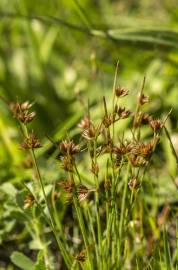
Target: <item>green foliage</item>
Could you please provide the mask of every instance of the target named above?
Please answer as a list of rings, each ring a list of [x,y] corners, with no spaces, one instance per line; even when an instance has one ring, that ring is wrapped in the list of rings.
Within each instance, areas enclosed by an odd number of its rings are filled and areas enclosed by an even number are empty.
[[[118,255],[118,261],[121,257],[123,269],[173,269],[177,267],[177,217],[178,127],[177,123],[178,111],[177,105],[178,47],[178,9],[176,0],[153,1],[73,0],[52,0],[48,1],[14,0],[1,0],[0,5],[0,33],[1,37],[0,50],[0,100],[1,117],[0,122],[0,216],[0,269],[16,269],[14,265],[22,269],[49,270],[64,269],[92,269],[94,257],[98,262],[104,260],[114,268],[117,263],[112,252],[112,258],[108,258],[107,252],[115,249],[114,244],[107,250],[107,242],[119,240],[118,248],[121,235],[124,248]],[[83,150],[77,158],[77,170],[74,176],[78,183],[80,178],[84,186],[95,189],[95,179],[89,167],[91,159],[85,152],[88,146],[80,137],[80,131],[77,125],[83,115],[87,115],[89,106],[93,122],[97,125],[104,112],[102,99],[105,95],[108,112],[112,112],[111,90],[115,65],[119,59],[118,85],[128,89],[130,93],[127,99],[118,101],[118,105],[135,111],[135,100],[144,76],[146,75],[145,93],[149,95],[151,102],[142,109],[157,118],[164,120],[168,112],[172,109],[148,170],[138,191],[131,192],[127,184],[126,165],[118,176],[117,219],[114,210],[110,211],[103,182],[107,174],[112,178],[113,171],[109,166],[107,155],[97,157],[99,172],[99,187],[102,191],[99,198],[91,193],[88,200],[81,204],[75,199],[73,205],[66,203],[66,195],[59,183],[66,179],[66,174],[60,167],[59,142],[68,137],[80,143]],[[22,128],[13,118],[8,109],[8,103],[17,99],[21,102],[27,100],[33,103],[37,116],[34,122],[28,124],[28,129],[36,131],[43,147],[35,151],[35,157],[42,181],[39,186],[39,175],[27,154],[22,151],[20,144],[24,139]],[[130,131],[131,119],[117,122],[115,133],[117,143],[124,136],[130,140],[132,136]],[[149,141],[152,135],[151,128],[143,125],[140,140]],[[73,259],[84,249],[86,258],[84,262]],[[23,260],[31,261],[31,268],[23,268]],[[35,197],[31,205],[29,193]],[[102,141],[99,137],[97,147],[101,147]],[[112,223],[116,217],[117,223]],[[117,233],[113,233],[115,226]],[[101,216],[101,229],[99,222]]]
[[[17,266],[21,269],[24,270],[34,270],[35,268],[34,262],[31,260],[26,256],[22,253],[15,251],[14,251],[11,256],[11,261]]]

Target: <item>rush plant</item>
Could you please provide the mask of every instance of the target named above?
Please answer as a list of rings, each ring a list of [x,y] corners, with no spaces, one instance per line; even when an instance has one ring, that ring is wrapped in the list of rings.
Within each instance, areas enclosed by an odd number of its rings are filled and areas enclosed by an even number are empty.
[[[39,264],[33,265],[35,269],[81,269],[85,270],[134,269],[172,269],[173,263],[170,258],[170,250],[167,238],[166,228],[159,234],[160,227],[164,225],[164,221],[156,223],[148,215],[149,205],[144,199],[144,189],[147,182],[151,180],[151,171],[155,168],[154,155],[157,150],[168,115],[162,120],[156,119],[144,110],[145,105],[150,102],[149,97],[144,94],[145,79],[136,101],[135,112],[118,104],[129,97],[129,91],[123,87],[117,86],[117,67],[114,81],[112,97],[112,105],[110,109],[104,96],[103,99],[103,114],[100,120],[95,121],[92,117],[92,110],[89,106],[79,124],[80,134],[73,139],[68,132],[61,142],[55,142],[50,139],[50,143],[58,152],[56,158],[59,163],[58,169],[60,173],[60,179],[54,183],[53,188],[48,191],[39,167],[36,153],[37,149],[43,147],[35,132],[29,128],[29,123],[35,120],[36,113],[31,111],[32,104],[27,101],[22,103],[18,100],[7,104],[13,115],[19,121],[23,137],[21,148],[28,156],[37,181],[24,181],[23,186],[24,190],[23,205],[23,211],[31,209],[38,221],[42,223],[43,237],[44,244],[42,248],[44,252],[40,259],[43,268],[38,268]],[[123,130],[121,138],[118,135],[118,126],[121,121],[127,121],[129,128]],[[150,129],[151,135],[146,141],[142,135],[144,129]],[[54,254],[53,264],[50,259],[54,244],[59,248]],[[11,257],[15,264],[24,269],[17,261],[15,255]],[[52,240],[47,244],[47,238]],[[45,234],[51,235],[46,238]],[[60,257],[55,255],[59,253]],[[169,268],[160,268],[164,266]]]

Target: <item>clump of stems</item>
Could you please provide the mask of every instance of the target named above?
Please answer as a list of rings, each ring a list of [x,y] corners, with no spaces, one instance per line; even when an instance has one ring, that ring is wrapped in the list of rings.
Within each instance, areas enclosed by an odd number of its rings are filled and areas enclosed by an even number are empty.
[[[65,177],[61,178],[53,193],[55,198],[52,203],[45,190],[45,183],[40,171],[35,153],[36,149],[43,146],[33,131],[30,130],[28,124],[34,120],[35,116],[35,112],[30,112],[32,105],[29,101],[20,103],[19,101],[14,102],[8,104],[14,116],[20,123],[24,138],[21,144],[21,148],[30,154],[33,165],[43,197],[43,201],[39,200],[38,193],[30,189],[25,185],[27,189],[27,194],[24,201],[24,208],[33,207],[34,203],[39,208],[43,215],[47,225],[49,226],[55,238],[65,265],[69,269],[94,269],[104,270],[113,269],[124,269],[127,258],[127,253],[128,245],[132,245],[132,241],[129,237],[129,223],[133,220],[132,211],[136,204],[138,194],[142,187],[144,177],[152,161],[152,157],[159,142],[162,130],[165,124],[159,119],[155,119],[149,114],[144,112],[142,108],[149,102],[149,97],[143,93],[144,90],[145,78],[136,103],[136,109],[133,113],[130,109],[118,105],[120,100],[128,97],[129,91],[123,87],[117,86],[117,69],[113,89],[113,99],[111,111],[108,109],[108,105],[104,96],[103,99],[103,115],[97,124],[92,120],[90,108],[78,125],[80,132],[80,137],[76,142],[67,135],[62,141],[54,144],[58,151],[58,159],[60,163],[59,170],[64,172]],[[65,228],[68,224],[59,225],[60,221],[56,219],[55,203],[60,198],[61,194],[65,194],[65,202],[64,207],[72,207],[73,211],[73,218],[74,226],[78,226],[80,240],[78,246],[68,241],[69,235],[65,235]],[[127,138],[124,134],[120,139],[116,133],[116,126],[121,121],[125,121],[127,118],[130,122],[130,136]],[[88,156],[88,168],[85,168],[85,173],[91,176],[91,186],[87,185],[84,175],[80,172],[78,162],[80,157],[85,158]],[[143,125],[148,127],[152,133],[152,137],[147,141],[143,141],[141,134]],[[103,157],[105,163],[101,168],[100,161]]]

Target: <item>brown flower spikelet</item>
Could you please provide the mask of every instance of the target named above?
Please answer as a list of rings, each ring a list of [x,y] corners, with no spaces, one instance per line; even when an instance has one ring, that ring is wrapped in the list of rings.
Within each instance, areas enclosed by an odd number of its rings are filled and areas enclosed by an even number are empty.
[[[129,157],[129,159],[133,167],[144,167],[147,163],[147,162],[142,156],[132,155]]]
[[[22,102],[24,103],[20,103],[17,101],[15,102],[13,102],[9,103],[9,107],[11,111],[13,114],[14,118],[15,118],[21,122],[25,124],[26,124],[32,121],[36,115],[36,113],[34,112],[29,112],[29,110],[32,106],[32,104],[28,101]]]
[[[123,141],[118,145],[114,147],[113,148],[113,152],[118,155],[124,155],[131,152],[133,148],[133,143],[126,140],[124,141]]]
[[[78,125],[78,127],[84,130],[88,128],[92,125],[90,118],[88,116],[84,116],[84,117]]]
[[[160,121],[162,120],[157,119],[153,119],[149,121],[149,124],[152,130],[155,132],[163,128],[164,126],[164,124]]]
[[[131,113],[130,110],[126,110],[125,107],[117,107],[116,105],[115,110],[115,111],[118,115],[120,119],[124,119],[129,117]]]
[[[69,140],[64,140],[60,143],[59,147],[61,152],[65,155],[71,155],[71,156],[76,154],[80,152],[80,146],[75,144],[72,139],[71,141]]]
[[[21,148],[25,150],[39,148],[43,147],[42,146],[40,142],[34,133],[33,132],[29,134],[28,137],[27,136],[21,145]]]
[[[149,102],[149,97],[144,95],[142,92],[139,96],[138,101],[140,105],[143,105]]]
[[[129,91],[126,89],[122,87],[117,87],[115,90],[115,95],[118,97],[123,97],[127,95],[128,95]]]

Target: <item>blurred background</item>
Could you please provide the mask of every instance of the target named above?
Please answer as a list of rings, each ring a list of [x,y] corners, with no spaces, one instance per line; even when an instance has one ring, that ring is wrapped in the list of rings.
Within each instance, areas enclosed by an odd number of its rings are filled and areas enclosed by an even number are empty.
[[[145,93],[149,95],[152,102],[147,108],[154,116],[163,119],[172,107],[172,113],[167,123],[174,146],[178,151],[178,62],[178,0],[144,0],[140,1],[132,0],[42,0],[35,1],[26,0],[0,0],[0,96],[9,101],[13,101],[17,98],[21,101],[28,100],[35,103],[34,108],[38,115],[31,126],[44,143],[44,149],[39,151],[39,156],[50,151],[46,135],[50,136],[56,140],[61,139],[65,134],[66,130],[71,130],[71,136],[75,136],[78,131],[74,128],[86,112],[88,100],[92,109],[94,117],[98,117],[103,110],[102,99],[103,95],[107,96],[108,104],[111,100],[113,80],[117,61],[119,60],[118,84],[130,90],[130,96],[126,104],[130,109],[134,109],[136,96],[141,87],[144,76],[146,77]],[[19,148],[19,130],[16,123],[4,102],[0,100],[0,180],[1,188],[0,199],[3,203],[5,196],[11,196],[14,186],[9,184],[17,183],[25,176],[18,168],[23,159],[23,155]],[[164,152],[159,156],[160,166],[166,168],[166,172],[162,170],[161,178],[164,174],[165,184],[162,195],[167,194],[170,200],[176,200],[177,192],[173,186],[169,187],[170,193],[166,194],[168,179],[176,178],[176,163],[169,147],[169,142],[163,138],[162,145]],[[4,221],[1,225],[0,232],[0,244],[4,245],[5,241],[13,241],[7,238],[8,233],[12,231],[14,225],[13,221],[9,218],[13,210],[2,205],[0,211],[4,216]],[[53,172],[53,167],[49,166],[49,178],[56,177]],[[4,256],[2,248],[0,252],[2,257]]]

